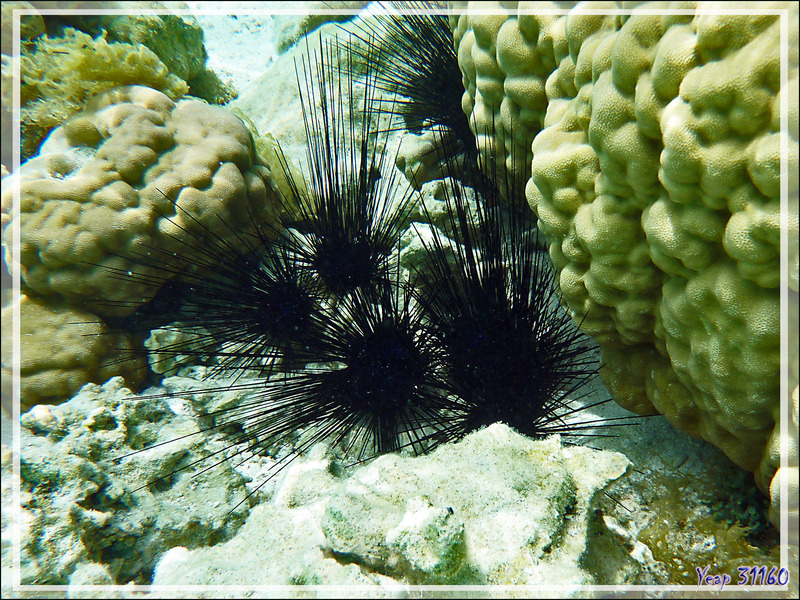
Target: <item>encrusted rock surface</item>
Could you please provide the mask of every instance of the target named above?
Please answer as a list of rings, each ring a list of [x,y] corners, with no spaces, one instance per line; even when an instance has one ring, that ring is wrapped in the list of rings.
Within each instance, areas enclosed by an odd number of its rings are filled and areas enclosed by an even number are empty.
[[[38,406],[22,416],[21,439],[21,580],[23,584],[67,584],[102,569],[115,583],[146,583],[159,554],[171,546],[197,546],[217,543],[232,536],[249,511],[243,479],[227,463],[204,472],[191,464],[212,453],[194,421],[184,414],[176,414],[164,399],[140,399],[132,395],[117,376],[102,386],[87,384],[73,400],[58,406]],[[171,440],[168,444],[122,458],[134,451]]]
[[[175,548],[165,555],[155,570],[154,584],[184,585],[267,584],[380,584],[389,581],[417,584],[534,584],[553,581],[573,587],[594,583],[640,581],[643,570],[593,512],[595,496],[608,482],[624,474],[630,462],[620,454],[562,445],[558,436],[535,442],[498,423],[421,457],[386,455],[337,476],[340,471],[321,445],[307,458],[295,460],[271,500],[253,509],[250,518],[234,539],[220,546],[189,551]],[[614,560],[600,579],[594,569],[599,554]]]

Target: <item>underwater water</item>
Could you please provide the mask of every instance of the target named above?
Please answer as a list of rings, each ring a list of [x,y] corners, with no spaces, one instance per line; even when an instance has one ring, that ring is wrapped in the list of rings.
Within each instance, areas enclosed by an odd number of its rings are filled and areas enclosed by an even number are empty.
[[[193,18],[170,22],[168,29],[46,16],[24,37],[23,202],[21,332],[23,345],[19,513],[11,513],[12,452],[3,455],[3,532],[21,531],[19,574],[23,585],[335,585],[377,587],[396,585],[561,585],[553,593],[570,596],[591,585],[712,585],[713,577],[752,567],[781,570],[779,532],[770,522],[769,454],[777,390],[776,302],[773,183],[762,163],[729,165],[714,145],[700,168],[677,154],[687,133],[665,125],[689,118],[672,98],[682,77],[701,119],[684,129],[727,144],[768,132],[774,61],[758,66],[757,52],[771,57],[769,17],[714,22],[690,14],[653,22],[605,15],[585,26],[583,46],[595,48],[597,67],[559,44],[557,17],[505,18],[432,22],[452,33],[463,80],[448,80],[450,101],[440,110],[393,103],[392,77],[412,77],[393,62],[391,35],[408,35],[374,3],[359,15],[249,14],[244,2],[236,14],[201,14],[205,3],[192,2]],[[766,98],[743,121],[736,101],[714,103],[692,69],[724,63],[740,47],[739,61],[764,77]],[[723,220],[748,205],[769,241],[753,261]],[[159,30],[174,43],[168,52],[123,47],[126,28]],[[476,150],[451,128],[452,107],[470,109]],[[648,47],[659,57],[646,67],[625,62],[627,44]],[[151,88],[95,88],[85,82],[104,70],[114,82]],[[765,134],[759,145],[736,147],[746,156],[768,155],[774,141]],[[602,66],[602,56],[645,74],[638,79]],[[719,174],[751,172],[747,190]],[[560,54],[533,56],[531,36]],[[753,408],[718,401],[753,394]],[[13,546],[3,541],[3,569],[10,569]],[[636,160],[621,157],[625,143],[638,144]],[[691,188],[712,189],[694,206]],[[715,190],[736,188],[728,205]],[[4,399],[4,446],[11,410]],[[714,36],[702,52],[690,44]],[[208,59],[192,67],[198,46]],[[742,372],[731,366],[739,345]],[[701,322],[702,309],[721,316]]]

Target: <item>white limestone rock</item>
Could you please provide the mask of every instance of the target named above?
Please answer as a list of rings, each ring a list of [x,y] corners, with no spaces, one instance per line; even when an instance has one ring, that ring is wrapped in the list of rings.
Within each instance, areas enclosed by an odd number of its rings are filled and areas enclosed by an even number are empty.
[[[622,456],[579,448],[562,448],[559,437],[533,441],[498,423],[467,437],[458,444],[448,444],[430,455],[408,460],[394,455],[383,456],[352,475],[328,505],[321,525],[332,552],[415,583],[495,584],[556,582],[578,586],[594,582],[591,574],[581,568],[578,561],[586,547],[586,533],[590,504],[598,489],[623,474],[629,462]],[[409,523],[422,522],[416,526],[424,531],[427,525],[421,515],[437,510],[440,521],[436,537],[429,530],[399,537],[398,530],[409,529]],[[438,561],[419,560],[418,555],[428,555],[438,548]]]
[[[210,355],[200,353],[205,344],[207,348],[209,332],[205,329],[193,326],[186,326],[177,322],[166,326],[153,329],[144,344],[148,351],[148,363],[153,373],[176,375],[185,375],[189,366],[210,361]],[[176,349],[192,348],[186,354],[179,354]]]
[[[72,581],[96,580],[101,571],[116,583],[139,582],[155,565],[156,559],[167,548],[177,545],[191,546],[208,545],[231,537],[250,510],[243,478],[226,463],[201,473],[206,461],[182,471],[175,471],[210,455],[214,448],[200,432],[194,420],[186,415],[176,415],[164,399],[139,399],[123,386],[123,379],[117,376],[102,386],[88,383],[71,401],[57,406],[38,406],[21,416],[21,503],[20,526],[22,530],[21,577],[22,584],[65,584]],[[137,449],[172,440],[167,444],[117,460]]]
[[[210,548],[170,551],[156,567],[154,585],[409,584],[530,584],[555,583],[580,588],[583,584],[636,583],[640,569],[627,548],[595,513],[595,496],[611,481],[624,474],[630,462],[621,454],[578,447],[563,447],[557,436],[535,442],[500,424],[495,424],[424,456],[385,455],[341,475],[324,447],[318,447],[312,457],[295,459],[272,500],[253,509],[244,526],[232,540]],[[599,553],[609,557],[598,572]]]

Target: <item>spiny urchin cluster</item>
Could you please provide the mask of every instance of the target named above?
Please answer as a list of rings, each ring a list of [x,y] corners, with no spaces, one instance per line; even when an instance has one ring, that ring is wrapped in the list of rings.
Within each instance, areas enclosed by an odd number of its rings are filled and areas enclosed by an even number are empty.
[[[557,432],[582,436],[587,425],[572,425],[564,418],[578,410],[569,406],[579,390],[598,370],[588,346],[560,308],[550,269],[523,212],[500,199],[521,197],[520,183],[473,173],[462,179],[474,185],[475,207],[471,209],[466,185],[450,177],[448,205],[452,242],[437,232],[424,246],[426,258],[408,275],[400,268],[397,248],[415,198],[398,190],[393,164],[386,160],[386,128],[376,128],[385,139],[375,140],[376,120],[394,110],[379,100],[377,75],[368,73],[363,101],[355,103],[352,58],[339,44],[325,44],[297,69],[308,148],[306,181],[298,181],[285,169],[301,211],[297,230],[279,232],[266,229],[253,219],[256,234],[238,236],[245,250],[205,239],[203,256],[181,277],[184,285],[177,327],[191,338],[159,349],[161,355],[211,355],[217,359],[212,375],[235,373],[235,387],[251,393],[240,405],[215,412],[209,430],[225,432],[236,456],[246,456],[292,440],[298,431],[310,431],[294,449],[297,453],[322,440],[342,445],[352,463],[404,448],[418,454],[498,420],[534,437]],[[442,160],[456,174],[452,136],[445,132],[441,138]],[[293,454],[275,467],[282,469]]]

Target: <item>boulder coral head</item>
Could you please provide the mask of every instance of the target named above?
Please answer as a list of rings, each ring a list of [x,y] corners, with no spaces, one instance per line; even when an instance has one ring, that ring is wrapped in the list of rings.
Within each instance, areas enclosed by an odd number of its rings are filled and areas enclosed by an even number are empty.
[[[23,286],[42,296],[61,298],[101,315],[126,315],[153,297],[159,288],[141,277],[128,277],[138,254],[156,256],[163,261],[159,273],[178,274],[182,263],[191,263],[190,246],[183,243],[187,236],[209,234],[236,245],[234,230],[247,231],[254,216],[264,223],[278,223],[280,206],[269,185],[270,169],[256,153],[250,132],[240,120],[226,110],[194,100],[174,102],[159,91],[140,86],[118,88],[95,97],[85,111],[75,115],[49,136],[40,155],[20,168],[20,219],[21,241],[18,255],[12,245],[10,227],[4,234],[12,259],[19,262]]]
[[[695,3],[659,4],[662,14],[636,9],[623,15],[613,3],[592,3],[592,9],[607,8],[606,14],[590,14],[579,7],[564,15],[507,6],[497,15],[460,15],[456,29],[459,59],[466,84],[464,104],[479,129],[498,122],[500,134],[479,141],[499,148],[499,167],[531,173],[526,193],[548,243],[565,305],[602,347],[605,364],[602,374],[619,404],[643,414],[657,410],[681,429],[715,444],[740,466],[754,472],[758,486],[766,492],[779,464],[780,326],[781,146],[787,148],[789,197],[796,198],[798,189],[797,45],[791,43],[788,85],[781,81],[780,41],[781,11],[788,11],[790,37],[797,40],[797,4],[781,2],[765,5],[773,14],[723,14],[677,12]],[[797,292],[797,201],[785,219],[796,242],[790,245],[790,283]],[[787,130],[781,128],[781,103],[788,93],[791,101]],[[530,161],[512,160],[516,146],[528,145]],[[536,7],[552,10],[556,5],[543,2]],[[797,362],[796,345],[789,360]],[[790,390],[798,384],[790,375]]]
[[[77,113],[49,135],[39,156],[24,163],[15,178],[4,178],[3,205],[11,207],[15,184],[19,181],[19,247],[14,244],[12,227],[5,227],[4,238],[7,260],[19,264],[26,307],[41,306],[64,324],[80,312],[82,324],[105,331],[104,319],[128,316],[155,297],[161,287],[192,265],[198,270],[204,244],[190,244],[206,237],[230,248],[242,247],[242,236],[252,232],[257,219],[264,235],[275,236],[280,226],[279,177],[272,177],[280,167],[273,151],[266,160],[256,152],[253,137],[241,120],[226,110],[194,99],[176,102],[157,90],[137,85],[112,89],[93,98],[83,112]],[[133,387],[146,373],[143,355],[132,350],[137,343],[128,336],[101,336],[103,343],[89,342],[81,336],[72,351],[58,352],[42,328],[32,326],[22,341],[22,354],[27,357],[22,389],[22,403],[62,401],[88,381],[101,383],[110,376],[123,373]],[[93,348],[109,360],[89,359],[88,348]],[[113,359],[122,352],[132,360]],[[126,340],[115,349],[111,341]]]

